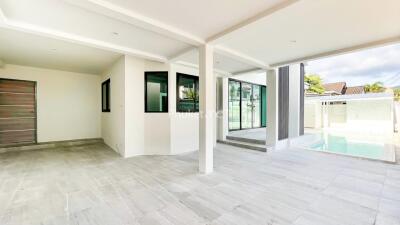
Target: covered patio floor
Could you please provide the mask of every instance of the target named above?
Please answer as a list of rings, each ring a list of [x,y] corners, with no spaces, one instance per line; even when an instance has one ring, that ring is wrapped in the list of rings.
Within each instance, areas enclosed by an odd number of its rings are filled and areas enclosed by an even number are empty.
[[[400,166],[345,157],[293,149],[264,153],[217,144],[215,151],[215,172],[206,176],[198,173],[198,157],[196,153],[176,156],[145,156],[123,159],[103,144],[85,146],[0,154],[0,225],[39,224],[46,225],[81,224],[112,225],[125,224],[217,224],[322,225],[387,225],[400,224]]]
[[[264,141],[265,143],[266,139],[266,128],[254,128],[256,129],[251,129],[234,131],[230,131],[227,135],[231,137],[242,138],[251,140]]]

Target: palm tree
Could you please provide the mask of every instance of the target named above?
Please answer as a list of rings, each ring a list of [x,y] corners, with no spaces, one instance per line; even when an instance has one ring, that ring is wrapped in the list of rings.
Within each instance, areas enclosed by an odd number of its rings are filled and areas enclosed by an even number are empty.
[[[372,84],[368,84],[364,86],[364,91],[367,93],[377,93],[385,91],[385,89],[382,82],[376,82]]]

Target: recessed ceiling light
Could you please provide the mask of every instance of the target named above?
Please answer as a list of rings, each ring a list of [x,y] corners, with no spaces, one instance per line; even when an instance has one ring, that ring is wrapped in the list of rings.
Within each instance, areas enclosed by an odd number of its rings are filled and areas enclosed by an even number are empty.
[[[112,34],[118,36],[120,34],[117,32],[112,32]]]

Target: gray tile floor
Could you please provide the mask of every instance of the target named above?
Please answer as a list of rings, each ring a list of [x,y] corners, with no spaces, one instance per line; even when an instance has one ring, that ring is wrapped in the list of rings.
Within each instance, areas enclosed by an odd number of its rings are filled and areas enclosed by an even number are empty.
[[[98,145],[0,154],[0,225],[57,225],[94,224],[98,225],[161,224],[207,224],[214,225],[221,224],[290,225],[400,225],[400,166],[314,152],[291,149],[277,152],[264,153],[244,150],[230,146],[218,145],[215,151],[215,173],[208,175],[198,175],[197,170],[197,153],[175,156],[147,156],[123,159],[104,145]]]
[[[254,128],[256,129],[251,129],[234,131],[230,131],[228,135],[233,137],[237,137],[250,139],[261,140],[266,140],[266,128]]]

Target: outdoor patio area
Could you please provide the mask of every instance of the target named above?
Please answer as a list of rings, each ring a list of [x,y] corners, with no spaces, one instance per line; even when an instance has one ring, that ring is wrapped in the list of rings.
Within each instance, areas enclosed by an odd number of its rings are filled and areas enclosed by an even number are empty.
[[[389,164],[294,149],[264,153],[220,145],[215,150],[215,172],[207,176],[198,174],[197,153],[175,156],[146,156],[124,159],[104,145],[97,144],[78,147],[7,153],[0,154],[0,224],[4,225],[39,224],[43,225],[84,224],[108,225],[129,224],[220,224],[319,225],[391,225],[400,223],[400,165]]]

